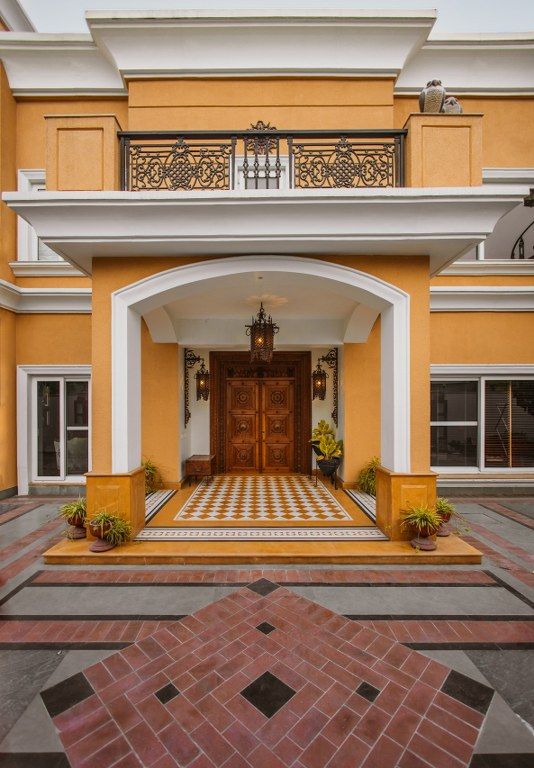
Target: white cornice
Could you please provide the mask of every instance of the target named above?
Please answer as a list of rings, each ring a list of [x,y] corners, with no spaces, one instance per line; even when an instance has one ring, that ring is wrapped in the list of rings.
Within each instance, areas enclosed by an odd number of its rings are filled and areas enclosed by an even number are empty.
[[[439,274],[444,276],[455,275],[475,275],[479,276],[488,275],[534,275],[534,260],[514,260],[508,259],[504,260],[488,259],[473,261],[459,261],[450,265]]]
[[[417,95],[428,80],[434,77],[439,78],[450,94],[459,96],[464,95],[534,95],[534,32],[510,35],[494,35],[434,37],[426,42],[407,64],[398,78],[395,89],[395,95]]]
[[[431,374],[436,376],[441,375],[448,375],[467,376],[471,375],[492,376],[527,376],[534,375],[534,365],[530,364],[430,364]]]
[[[103,54],[113,61],[124,78],[198,76],[268,76],[295,75],[312,76],[395,77],[408,59],[425,42],[437,16],[433,11],[400,12],[390,11],[316,11],[306,10],[138,12],[88,12],[86,19],[93,38]]]
[[[18,313],[36,313],[45,314],[67,313],[72,314],[91,313],[91,288],[25,288],[14,285],[0,279],[0,307]]]
[[[505,183],[534,185],[534,168],[528,167],[508,168],[488,167],[482,169],[483,183],[493,183],[491,184]]]
[[[35,31],[35,27],[20,4],[17,0],[0,0],[0,16],[10,31]]]
[[[430,308],[432,312],[534,312],[534,286],[431,286],[430,293]]]
[[[62,261],[17,261],[8,263],[14,275],[18,277],[61,277],[65,276],[72,277],[85,277],[83,273],[70,264]]]
[[[56,35],[37,33],[18,33],[0,32],[0,57],[4,64],[11,88],[15,96],[74,95],[102,95],[107,96],[122,95],[126,93],[122,79],[116,69],[101,53],[94,44],[90,35]]]
[[[90,273],[92,259],[101,256],[133,257],[138,256],[222,255],[231,254],[331,254],[348,253],[368,255],[430,256],[430,274],[436,273],[489,235],[500,218],[521,201],[528,190],[522,186],[485,185],[480,187],[450,188],[375,188],[323,190],[287,190],[187,192],[47,192],[33,193],[7,192],[2,196],[8,205],[32,225],[41,239],[61,256],[85,272]]]

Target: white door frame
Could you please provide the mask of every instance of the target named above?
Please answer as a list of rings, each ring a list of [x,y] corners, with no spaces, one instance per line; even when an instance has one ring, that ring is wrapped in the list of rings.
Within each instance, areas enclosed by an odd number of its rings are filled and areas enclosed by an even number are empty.
[[[313,276],[350,286],[354,289],[354,300],[379,310],[381,317],[381,464],[394,472],[409,473],[411,468],[410,449],[410,296],[401,289],[367,273],[329,262],[297,256],[241,256],[205,261],[157,273],[112,293],[112,473],[124,473],[136,469],[141,464],[141,349],[140,332],[142,316],[186,295],[191,285],[209,279],[243,273],[263,271],[296,273]]]

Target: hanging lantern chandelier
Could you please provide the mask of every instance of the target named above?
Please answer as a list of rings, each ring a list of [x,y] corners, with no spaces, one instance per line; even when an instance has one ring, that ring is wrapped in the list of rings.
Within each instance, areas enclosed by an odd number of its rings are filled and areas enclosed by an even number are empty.
[[[321,360],[318,360],[316,369],[312,372],[312,399],[318,399],[324,401],[326,396],[326,390],[328,374],[321,366]]]
[[[208,370],[207,370],[203,359],[201,359],[201,366],[195,375],[196,385],[196,397],[197,401],[201,399],[207,401],[209,397],[210,389],[210,375]]]
[[[271,316],[268,317],[261,302],[259,312],[250,325],[246,325],[246,333],[250,338],[250,342],[251,362],[271,363],[274,349],[274,335],[279,332],[279,326],[274,323]]]

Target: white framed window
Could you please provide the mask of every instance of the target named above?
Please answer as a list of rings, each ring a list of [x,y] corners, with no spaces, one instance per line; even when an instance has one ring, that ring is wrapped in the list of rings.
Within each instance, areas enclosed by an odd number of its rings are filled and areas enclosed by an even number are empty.
[[[55,262],[66,263],[62,258],[46,245],[39,240],[34,229],[23,219],[19,215],[17,224],[18,230],[18,250],[17,257],[18,261],[45,262]],[[45,171],[37,169],[22,169],[18,171],[18,191],[32,193],[46,190],[45,175]]]
[[[18,366],[17,371],[17,456],[19,493],[26,494],[30,482],[67,483],[85,483],[85,473],[91,469],[91,397],[90,366],[78,365],[68,366]]]
[[[532,471],[534,467],[534,376],[517,376],[497,372],[492,375],[491,370],[485,375],[460,377],[456,376],[441,377],[433,376],[431,383],[431,466],[441,472],[511,472]]]

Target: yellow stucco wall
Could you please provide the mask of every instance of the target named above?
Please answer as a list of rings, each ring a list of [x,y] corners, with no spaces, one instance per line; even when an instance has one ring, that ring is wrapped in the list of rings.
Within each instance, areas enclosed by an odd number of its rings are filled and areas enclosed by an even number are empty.
[[[0,190],[16,189],[15,136],[16,114],[16,105],[11,93],[3,65],[0,62]],[[8,264],[13,258],[16,246],[16,216],[3,201],[0,201],[0,279],[13,281],[13,274]]]
[[[91,316],[87,314],[23,314],[17,315],[16,348],[16,365],[39,365],[82,364],[86,365],[91,363]]]
[[[245,129],[260,119],[281,129],[393,128],[393,79],[295,78],[216,78],[211,79],[153,80],[129,80],[129,130],[204,130]]]
[[[431,339],[431,364],[453,364],[534,363],[534,317],[532,313],[492,313],[482,312],[480,313],[432,313],[430,317]]]
[[[17,481],[16,450],[16,402],[15,333],[15,314],[0,308],[0,492],[16,487]]]

